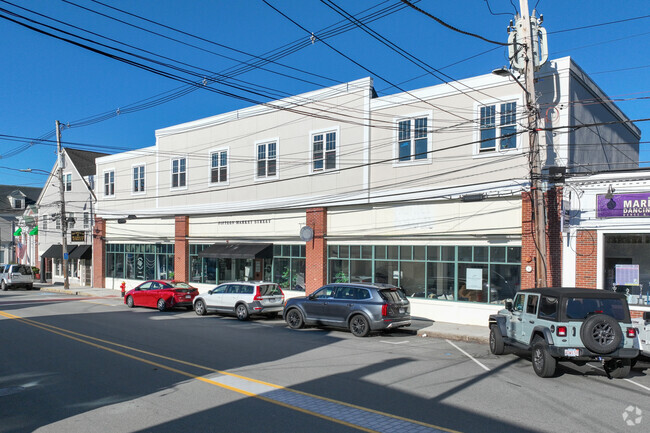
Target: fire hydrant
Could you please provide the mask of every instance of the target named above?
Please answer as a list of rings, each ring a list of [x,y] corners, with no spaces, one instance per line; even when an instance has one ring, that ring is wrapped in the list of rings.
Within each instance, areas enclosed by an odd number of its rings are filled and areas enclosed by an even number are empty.
[[[123,281],[120,286],[121,290],[121,295],[124,299],[125,293],[126,284],[125,281]]]

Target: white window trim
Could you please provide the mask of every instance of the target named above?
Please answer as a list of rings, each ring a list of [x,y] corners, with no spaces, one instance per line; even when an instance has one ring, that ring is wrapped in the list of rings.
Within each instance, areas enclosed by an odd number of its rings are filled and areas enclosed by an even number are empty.
[[[342,142],[341,137],[340,128],[337,124],[337,126],[315,130],[309,131],[309,137],[308,141],[309,149],[309,159],[308,163],[309,167],[309,174],[311,175],[315,174],[330,173],[338,173],[340,170],[340,162],[341,144]],[[313,144],[313,136],[319,134],[325,134],[329,132],[335,132],[337,137],[336,148],[336,169],[327,169],[323,168],[322,170],[314,171],[313,166],[314,159]],[[325,149],[322,150],[325,152]]]
[[[67,192],[72,192],[73,188],[73,179],[72,172],[65,172],[61,175],[63,176],[64,186],[64,191]],[[67,189],[67,176],[70,176],[70,190]]]
[[[147,181],[146,176],[147,172],[145,163],[140,163],[136,164],[132,164],[131,169],[131,195],[134,196],[139,196],[146,195],[147,187]],[[142,191],[137,191],[137,192],[133,190],[134,182],[134,178],[133,174],[134,170],[137,167],[143,167],[144,169],[143,175],[144,177],[144,190]]]
[[[433,153],[433,111],[425,111],[423,112],[411,113],[393,119],[394,128],[393,141],[393,167],[399,167],[431,164],[433,161],[432,153]],[[407,120],[411,121],[412,129],[411,127],[412,134],[414,134],[415,120],[417,118],[427,118],[427,127],[428,131],[427,136],[427,157],[423,159],[404,161],[399,161],[399,122]],[[414,144],[414,135],[411,139],[413,146]]]
[[[189,182],[189,159],[186,154],[180,156],[172,157],[169,161],[169,173],[170,191],[174,191],[187,190]],[[185,159],[185,185],[183,186],[173,187],[172,176],[173,178],[173,161],[178,160],[182,160],[180,159]],[[178,168],[180,169],[180,163]],[[180,177],[180,170],[179,174]]]
[[[271,180],[277,180],[280,178],[279,173],[279,155],[280,141],[279,137],[268,139],[255,141],[253,149],[254,151],[254,182],[263,182]],[[276,146],[276,155],[275,159],[276,165],[276,171],[274,176],[269,176],[259,177],[257,168],[258,158],[258,146],[264,144],[269,144],[274,142]],[[268,154],[268,146],[267,148],[267,156]]]
[[[232,155],[229,146],[211,149],[209,150],[208,167],[208,187],[226,187],[230,185],[231,173]],[[227,156],[227,180],[224,182],[212,182],[212,154],[222,152],[226,150]]]
[[[102,191],[102,197],[105,198],[110,199],[114,199],[116,196],[115,191],[116,193],[116,183],[115,168],[110,168],[108,169],[104,169],[102,172],[102,181],[101,185]],[[105,188],[106,184],[105,179],[105,174],[112,172],[113,172],[113,194],[111,195],[106,195],[105,193],[106,189]]]
[[[487,158],[506,155],[504,154],[521,154],[523,145],[522,137],[523,135],[521,132],[526,129],[522,125],[523,118],[519,114],[523,112],[525,105],[522,94],[517,94],[513,95],[505,96],[497,99],[496,98],[483,100],[474,103],[475,122],[474,133],[473,158]],[[500,149],[497,136],[494,151],[486,151],[480,152],[481,137],[480,130],[480,108],[484,106],[495,105],[499,108],[502,103],[508,103],[511,102],[516,102],[517,106],[516,137],[516,147],[513,149]],[[496,115],[500,122],[500,112],[497,110]],[[500,123],[496,126],[500,129]]]

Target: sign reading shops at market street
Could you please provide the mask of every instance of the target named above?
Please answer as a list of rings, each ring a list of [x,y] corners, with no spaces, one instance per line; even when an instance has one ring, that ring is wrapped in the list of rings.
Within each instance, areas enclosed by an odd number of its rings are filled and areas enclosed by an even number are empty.
[[[637,193],[635,194],[614,194],[612,198],[608,198],[604,195],[597,195],[597,218],[617,218],[640,217],[650,217],[650,193]]]

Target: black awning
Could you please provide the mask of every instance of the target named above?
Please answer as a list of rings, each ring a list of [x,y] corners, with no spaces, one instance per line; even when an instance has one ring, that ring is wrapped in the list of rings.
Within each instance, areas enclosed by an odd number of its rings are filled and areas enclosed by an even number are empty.
[[[47,249],[41,256],[47,258],[62,259],[62,244],[54,244]],[[75,245],[67,245],[67,251],[69,255],[77,246]]]
[[[273,244],[265,243],[216,243],[199,253],[199,257],[216,258],[229,258],[240,259],[269,258],[273,258]]]
[[[90,245],[77,245],[77,246],[69,255],[69,259],[91,259],[92,257],[92,246]]]

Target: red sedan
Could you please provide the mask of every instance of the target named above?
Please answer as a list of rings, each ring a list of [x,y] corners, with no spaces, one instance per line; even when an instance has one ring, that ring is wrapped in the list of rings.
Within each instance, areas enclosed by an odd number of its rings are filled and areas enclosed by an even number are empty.
[[[198,289],[191,286],[184,282],[169,280],[150,280],[139,285],[125,294],[124,303],[129,307],[140,306],[158,308],[159,311],[164,311],[171,308],[180,307],[184,307],[189,310],[193,309],[193,300],[199,293]]]

